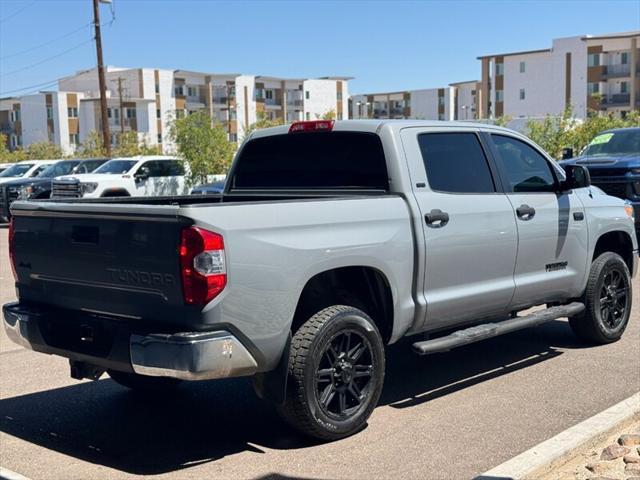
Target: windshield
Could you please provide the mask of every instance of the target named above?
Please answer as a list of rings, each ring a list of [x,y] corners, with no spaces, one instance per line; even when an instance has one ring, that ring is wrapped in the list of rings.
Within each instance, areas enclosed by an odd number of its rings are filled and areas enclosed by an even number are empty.
[[[32,168],[33,164],[16,164],[6,169],[1,174],[0,172],[0,177],[20,177],[24,175],[28,170]]]
[[[94,171],[93,173],[106,174],[124,174],[133,168],[133,167],[138,162],[134,160],[110,160]]]
[[[583,154],[585,156],[608,155],[631,154],[640,154],[640,130],[630,130],[632,131],[609,132],[599,134],[593,139]]]
[[[53,165],[47,167],[37,176],[40,178],[51,178],[68,174],[79,162],[60,162]]]

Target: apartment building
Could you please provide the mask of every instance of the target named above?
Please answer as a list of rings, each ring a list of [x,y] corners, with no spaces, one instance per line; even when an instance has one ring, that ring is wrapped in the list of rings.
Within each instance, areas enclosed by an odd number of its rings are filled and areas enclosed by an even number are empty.
[[[479,87],[479,118],[493,118],[502,116],[521,117],[540,117],[550,114],[558,114],[570,106],[577,118],[584,118],[590,114],[605,112],[623,116],[629,111],[640,108],[640,31],[594,36],[587,35],[554,39],[550,49],[495,54],[478,57],[481,62],[481,81]]]
[[[249,125],[263,117],[288,123],[295,120],[316,119],[332,112],[337,119],[348,118],[348,83],[351,77],[326,77],[315,79],[296,79],[238,74],[221,74],[180,70],[105,67],[107,89],[107,111],[112,143],[116,144],[118,132],[136,131],[139,141],[152,145],[160,145],[167,154],[176,151],[169,134],[172,119],[204,109],[228,131],[229,140],[233,142],[241,141]],[[9,149],[16,149],[39,141],[50,141],[60,146],[66,154],[71,154],[91,131],[101,131],[102,125],[97,68],[77,72],[58,81],[58,91],[37,93],[16,98],[0,99],[0,132],[7,134]]]
[[[393,119],[470,120],[476,117],[476,104],[475,100],[478,81],[471,81],[454,83],[444,88],[438,88],[354,95],[351,99],[351,118],[358,119],[370,118],[377,119]]]

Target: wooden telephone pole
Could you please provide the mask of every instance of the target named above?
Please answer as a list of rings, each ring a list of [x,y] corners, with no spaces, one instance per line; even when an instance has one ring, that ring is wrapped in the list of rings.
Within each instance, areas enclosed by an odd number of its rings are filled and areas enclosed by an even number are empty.
[[[95,36],[97,55],[97,63],[99,83],[101,116],[103,141],[103,144],[107,157],[111,157],[111,143],[107,111],[106,83],[105,78],[103,59],[101,36],[99,9],[99,2],[102,0],[93,0],[94,23],[95,31]]]

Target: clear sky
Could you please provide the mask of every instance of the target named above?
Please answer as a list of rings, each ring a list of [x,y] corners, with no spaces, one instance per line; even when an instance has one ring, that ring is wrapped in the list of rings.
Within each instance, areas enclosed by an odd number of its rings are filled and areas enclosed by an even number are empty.
[[[350,86],[350,93],[437,87],[453,82],[479,78],[479,55],[550,47],[553,37],[640,30],[640,0],[566,1],[363,1],[312,1],[113,0],[112,8],[106,4],[101,7],[105,64],[119,66],[138,66],[226,73],[241,73],[296,77],[343,75],[356,77]],[[89,24],[92,16],[92,0],[0,0],[0,96],[17,95],[38,89],[14,90],[48,82],[77,70],[95,66],[95,52]]]

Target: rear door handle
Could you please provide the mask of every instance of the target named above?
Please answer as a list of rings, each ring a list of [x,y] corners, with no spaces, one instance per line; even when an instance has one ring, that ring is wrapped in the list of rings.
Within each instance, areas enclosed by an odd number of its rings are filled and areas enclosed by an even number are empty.
[[[439,209],[432,209],[429,214],[425,214],[425,220],[428,227],[435,228],[441,228],[445,226],[449,221],[449,216],[447,212],[443,212]]]
[[[529,205],[524,204],[522,205],[516,209],[517,216],[521,219],[526,221],[532,219],[535,215],[536,212],[534,208],[529,206]]]

